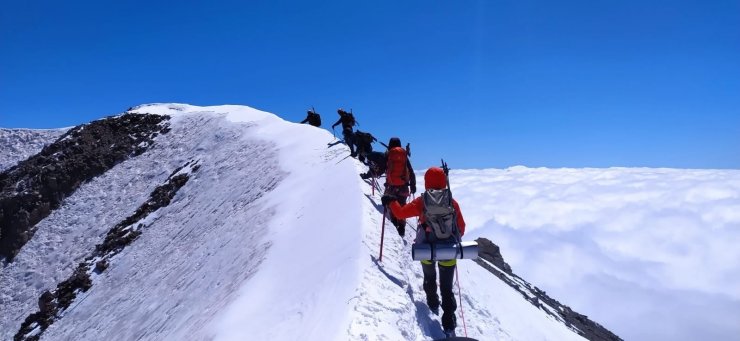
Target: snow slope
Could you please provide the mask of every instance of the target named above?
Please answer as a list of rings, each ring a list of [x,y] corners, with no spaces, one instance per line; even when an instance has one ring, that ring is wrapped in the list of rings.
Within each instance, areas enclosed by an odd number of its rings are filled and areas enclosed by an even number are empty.
[[[138,107],[133,112],[171,115],[171,132],[156,137],[154,146],[140,156],[124,161],[103,175],[81,186],[61,207],[37,225],[38,231],[11,263],[4,266],[0,275],[0,340],[10,339],[26,315],[36,311],[38,295],[62,281],[105,235],[106,231],[128,216],[177,168],[190,161],[197,161],[200,167],[170,203],[145,219],[142,236],[113,258],[108,269],[92,278],[93,287],[81,295],[42,336],[41,340],[246,340],[428,340],[441,336],[439,320],[425,307],[420,265],[410,260],[410,240],[402,240],[389,223],[386,227],[383,263],[376,260],[380,237],[379,194],[357,176],[362,168],[343,145],[331,145],[334,137],[325,130],[283,121],[274,115],[243,106],[198,107],[179,104],[161,104]],[[577,334],[524,300],[521,295],[472,262],[461,262],[462,305],[469,335],[484,340],[560,340],[581,339]],[[464,333],[463,320],[459,317],[458,333]]]
[[[451,178],[454,196],[461,201],[471,237],[483,236],[497,243],[502,253],[515,272],[579,312],[588,315],[627,340],[740,340],[740,206],[740,171],[620,168],[602,169],[536,169],[513,167],[508,169],[468,170],[453,171]]]
[[[53,142],[68,129],[37,130],[27,129],[6,129],[0,128],[0,165],[0,172],[13,166],[19,162],[37,153],[46,145]]]

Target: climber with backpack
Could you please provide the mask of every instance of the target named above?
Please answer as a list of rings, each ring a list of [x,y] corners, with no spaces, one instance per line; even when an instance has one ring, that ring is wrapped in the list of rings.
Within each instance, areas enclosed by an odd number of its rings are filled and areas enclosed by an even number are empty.
[[[333,130],[337,125],[341,124],[344,141],[349,148],[351,153],[351,157],[355,157],[357,155],[353,145],[355,144],[354,137],[353,128],[356,124],[356,120],[351,112],[347,112],[341,108],[336,111],[340,116],[337,122],[332,125]]]
[[[454,200],[448,187],[447,174],[441,167],[431,167],[424,174],[425,192],[405,206],[399,198],[388,193],[382,197],[382,203],[390,208],[391,215],[399,220],[417,216],[421,218],[415,241],[415,245],[423,243],[457,243],[465,231],[465,222],[458,203]],[[441,296],[442,319],[442,326],[447,337],[454,337],[457,324],[455,314],[457,306],[453,291],[453,283],[457,261],[453,259],[441,259],[437,260],[421,260],[424,277],[423,286],[427,299],[427,305],[433,313],[438,314],[440,305],[440,301],[437,292],[437,274],[434,263],[438,263],[439,275],[439,284]]]
[[[401,146],[401,142],[398,137],[394,137],[389,140],[386,165],[386,179],[384,195],[389,195],[393,197],[402,204],[406,204],[406,201],[410,194],[416,192],[416,178],[407,153]],[[402,238],[405,234],[405,229],[406,223],[405,219],[400,219],[391,215],[391,220]]]
[[[354,139],[356,147],[356,153],[360,161],[364,163],[366,158],[373,150],[372,143],[378,140],[372,135],[372,134],[358,130],[354,134]]]
[[[384,174],[386,170],[387,164],[387,157],[386,153],[381,152],[377,151],[372,151],[366,155],[366,159],[364,163],[368,167],[368,171],[360,174],[361,179],[377,178]]]
[[[307,123],[315,127],[320,127],[321,125],[321,119],[319,114],[312,108],[313,109],[307,111],[307,117],[302,121],[299,123],[303,124]]]

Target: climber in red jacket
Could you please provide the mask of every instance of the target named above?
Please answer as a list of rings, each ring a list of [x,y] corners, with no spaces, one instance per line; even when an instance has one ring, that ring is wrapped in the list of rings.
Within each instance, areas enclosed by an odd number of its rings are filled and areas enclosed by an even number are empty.
[[[440,281],[439,285],[442,299],[441,306],[443,310],[442,321],[444,331],[448,335],[454,335],[456,324],[455,311],[457,306],[453,292],[453,284],[456,260],[439,260],[439,275]],[[434,233],[426,222],[424,202],[425,192],[414,200],[403,206],[398,202],[396,197],[385,194],[382,199],[383,204],[389,207],[393,216],[398,219],[404,219],[416,216],[420,217],[415,243],[429,243],[430,234]],[[440,303],[437,293],[436,273],[434,261],[421,260],[424,277],[423,287],[427,297],[427,303],[431,311],[438,315]],[[426,191],[447,189],[447,178],[442,168],[432,167],[427,170],[424,177]],[[465,233],[465,222],[458,203],[452,199],[459,237]]]
[[[399,138],[394,137],[389,140],[386,164],[386,181],[384,194],[394,196],[401,204],[405,204],[407,199],[411,193],[416,193],[416,178],[406,150],[401,147],[401,142]],[[391,221],[402,238],[405,234],[406,221],[403,219],[397,219],[391,215]]]

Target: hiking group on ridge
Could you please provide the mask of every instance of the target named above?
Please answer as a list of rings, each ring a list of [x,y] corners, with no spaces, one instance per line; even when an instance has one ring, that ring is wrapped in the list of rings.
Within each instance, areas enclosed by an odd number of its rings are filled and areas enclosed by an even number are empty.
[[[368,166],[368,171],[359,175],[364,179],[375,179],[385,174],[385,187],[381,201],[385,209],[390,212],[390,219],[401,238],[405,236],[406,218],[419,217],[414,243],[459,243],[465,231],[465,222],[458,203],[453,199],[449,187],[448,172],[447,168],[431,167],[425,172],[424,179],[425,191],[411,201],[407,203],[408,198],[416,192],[416,177],[409,158],[409,143],[404,150],[399,137],[391,137],[387,145],[379,141],[369,133],[353,129],[357,123],[352,113],[341,109],[336,110],[341,117],[332,125],[332,129],[341,123],[344,143],[350,148],[350,157],[356,157],[364,164]],[[437,315],[441,306],[443,313],[441,319],[444,332],[447,337],[454,337],[457,324],[455,313],[457,304],[453,291],[453,284],[456,271],[457,259],[448,259],[436,260],[433,255],[431,260],[421,260],[424,279],[423,285],[429,310]],[[313,108],[303,122],[320,127],[320,118]],[[387,148],[386,152],[372,151],[372,142],[379,142]],[[439,280],[440,295],[437,294],[437,280]],[[437,277],[437,267],[440,273]]]

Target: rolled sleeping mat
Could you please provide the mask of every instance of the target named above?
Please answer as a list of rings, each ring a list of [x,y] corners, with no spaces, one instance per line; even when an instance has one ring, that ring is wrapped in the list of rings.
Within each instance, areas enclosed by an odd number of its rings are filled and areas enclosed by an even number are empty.
[[[439,260],[462,259],[476,259],[478,256],[478,243],[474,241],[467,241],[459,243],[436,243],[432,244],[426,243],[416,243],[412,245],[412,260]]]

